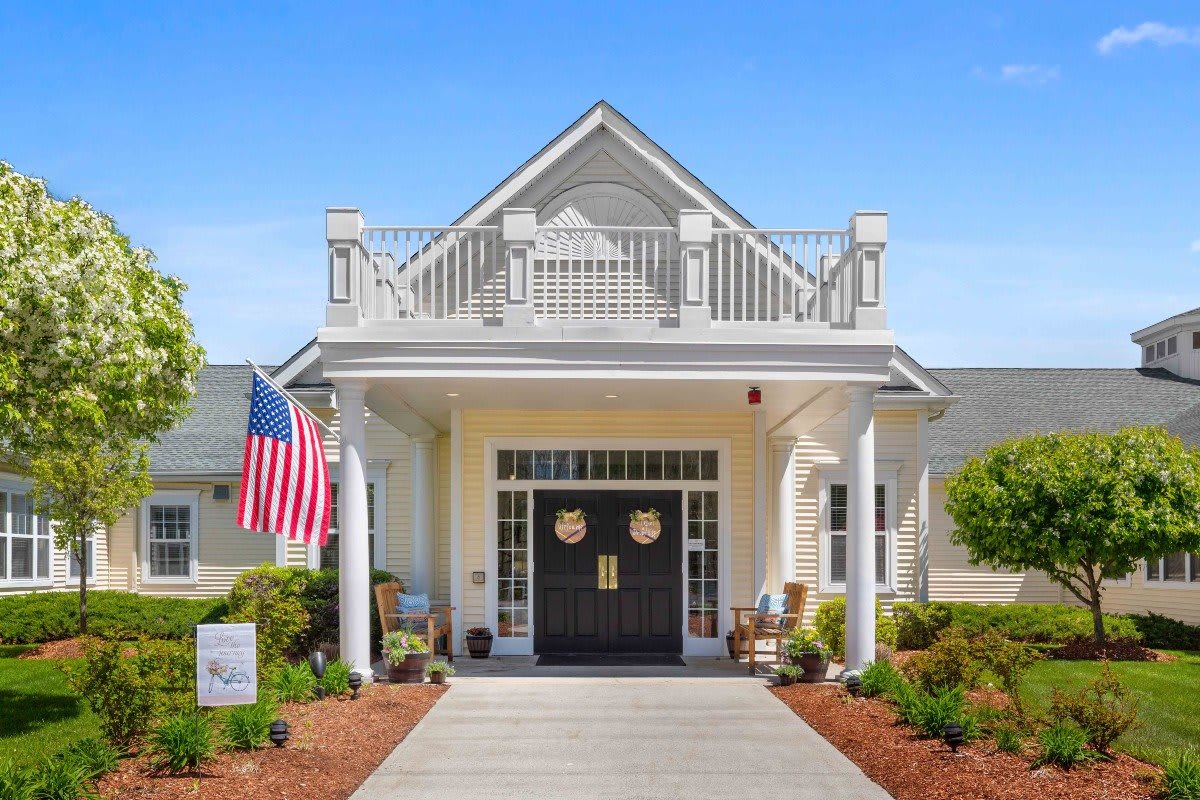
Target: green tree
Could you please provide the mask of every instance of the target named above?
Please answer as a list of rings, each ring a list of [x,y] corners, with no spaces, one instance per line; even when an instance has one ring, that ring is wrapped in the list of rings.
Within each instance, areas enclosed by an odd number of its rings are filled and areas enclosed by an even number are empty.
[[[105,526],[113,525],[120,516],[152,491],[152,482],[148,473],[148,461],[145,443],[124,441],[115,437],[104,443],[81,441],[66,451],[44,451],[28,463],[28,471],[33,480],[32,496],[39,511],[54,520],[54,538],[57,549],[67,550],[78,566],[79,582],[79,633],[87,634],[87,540]]]
[[[946,510],[957,525],[950,542],[967,548],[971,563],[1013,570],[1040,570],[1091,609],[1096,643],[1106,641],[1102,613],[1103,577],[1122,576],[1133,571],[1140,559],[1154,560],[1174,552],[1200,550],[1200,453],[1186,448],[1180,440],[1158,427],[1129,427],[1112,434],[1080,433],[1033,435],[996,444],[946,480]]]
[[[57,542],[83,558],[86,539],[98,526],[109,524],[151,491],[145,445],[186,416],[204,355],[182,304],[184,282],[155,270],[153,252],[133,247],[111,219],[78,198],[59,200],[49,194],[44,181],[17,173],[8,163],[0,162],[0,440],[8,450],[6,458],[32,474],[36,509],[57,521]],[[81,630],[86,630],[86,581],[80,581]]]

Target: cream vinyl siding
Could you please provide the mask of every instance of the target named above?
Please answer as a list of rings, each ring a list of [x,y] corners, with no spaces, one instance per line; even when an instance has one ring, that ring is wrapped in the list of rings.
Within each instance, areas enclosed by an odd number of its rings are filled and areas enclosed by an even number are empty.
[[[731,550],[731,603],[742,607],[756,600],[753,584],[753,415],[745,412],[725,413],[698,413],[651,411],[525,411],[463,410],[462,604],[463,622],[465,627],[485,625],[485,585],[471,583],[471,571],[485,570],[484,535],[484,471],[495,466],[484,463],[486,437],[636,438],[728,438],[731,443],[731,487],[730,506],[732,511]]]
[[[796,500],[796,527],[795,577],[811,586],[805,620],[810,622],[819,602],[839,596],[841,592],[820,593],[820,541],[822,520],[820,508],[821,466],[844,471],[847,445],[847,413],[841,412],[798,439],[795,450]],[[894,545],[896,594],[878,594],[885,609],[889,609],[893,600],[915,600],[917,587],[916,562],[918,504],[918,464],[917,439],[918,411],[877,411],[874,416],[876,461],[897,466],[895,506],[896,540]],[[882,479],[885,475],[881,470],[876,476]]]
[[[950,544],[949,535],[955,526],[945,509],[945,492],[943,480],[931,477],[929,493],[930,498],[929,521],[929,600],[934,601],[961,601],[977,603],[1053,603],[1064,602],[1063,591],[1040,572],[1011,572],[1004,570],[995,571],[984,565],[974,566],[968,563],[967,549]]]
[[[1200,625],[1200,582],[1182,583],[1166,582],[1162,584],[1145,581],[1144,567],[1140,566],[1132,576],[1129,587],[1106,584],[1102,604],[1106,613],[1135,613],[1144,614],[1151,611],[1194,625]]]

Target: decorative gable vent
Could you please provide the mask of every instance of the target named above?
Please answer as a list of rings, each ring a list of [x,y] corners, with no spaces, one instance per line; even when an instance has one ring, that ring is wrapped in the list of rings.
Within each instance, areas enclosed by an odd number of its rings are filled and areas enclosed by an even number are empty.
[[[231,495],[231,488],[230,484],[214,484],[212,497],[214,501],[221,502],[226,502],[230,501]]]

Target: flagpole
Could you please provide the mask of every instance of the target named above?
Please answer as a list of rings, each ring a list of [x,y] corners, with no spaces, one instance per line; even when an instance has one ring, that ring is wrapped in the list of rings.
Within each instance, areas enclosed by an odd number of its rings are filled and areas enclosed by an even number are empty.
[[[247,357],[246,363],[252,367],[261,378],[265,381],[273,388],[282,394],[294,405],[315,422],[336,441],[340,441],[340,436],[285,389],[276,382],[268,375],[256,364]]]

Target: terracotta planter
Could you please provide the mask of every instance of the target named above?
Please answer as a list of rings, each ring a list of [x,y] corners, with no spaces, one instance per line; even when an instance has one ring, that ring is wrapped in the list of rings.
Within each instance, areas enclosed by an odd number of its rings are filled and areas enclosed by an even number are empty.
[[[429,675],[430,684],[439,685],[444,684],[446,679],[446,673],[442,672],[434,672]]]
[[[426,653],[419,654],[408,654],[403,662],[396,664],[388,663],[388,678],[390,683],[424,683],[424,671],[430,660],[432,654]]]
[[[822,682],[826,679],[829,663],[829,658],[818,653],[803,653],[794,661],[805,671],[799,679],[803,682],[813,683]]]
[[[475,636],[467,635],[465,638],[468,651],[472,658],[487,658],[490,654],[493,638],[491,634],[484,636]]]

